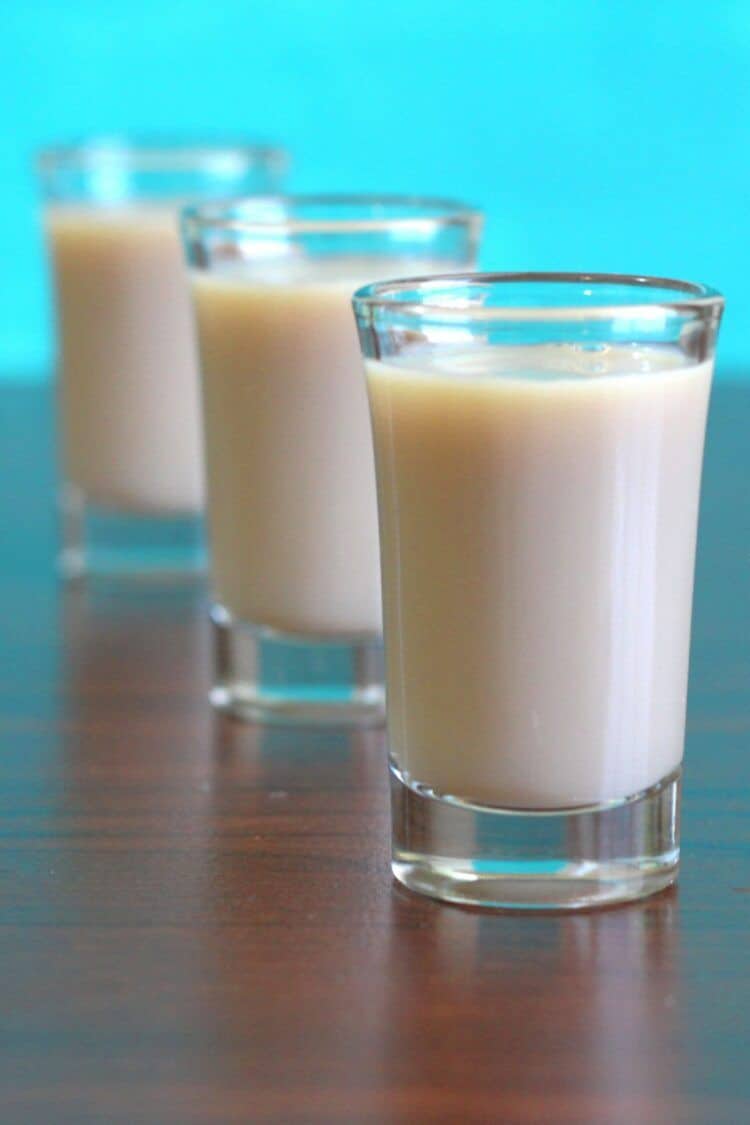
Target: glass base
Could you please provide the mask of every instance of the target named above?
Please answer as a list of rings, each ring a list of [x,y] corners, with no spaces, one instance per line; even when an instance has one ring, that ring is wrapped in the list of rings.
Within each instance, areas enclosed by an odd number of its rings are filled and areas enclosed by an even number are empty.
[[[397,880],[413,891],[451,903],[514,910],[575,910],[631,901],[656,893],[671,884],[677,877],[679,858],[679,806],[681,769],[645,791],[617,804],[547,811],[504,810],[447,799],[410,784],[391,761],[391,795],[393,830],[392,870]]]
[[[154,516],[106,509],[89,502],[77,486],[66,484],[61,491],[62,545],[59,557],[59,569],[62,576],[70,580],[101,577],[107,579],[191,579],[206,573],[206,563],[203,516],[194,514]]]
[[[216,708],[244,720],[268,723],[365,726],[382,725],[385,715],[384,669],[381,640],[334,640],[292,636],[235,620],[221,604],[211,609],[214,636],[215,680],[209,699]]]

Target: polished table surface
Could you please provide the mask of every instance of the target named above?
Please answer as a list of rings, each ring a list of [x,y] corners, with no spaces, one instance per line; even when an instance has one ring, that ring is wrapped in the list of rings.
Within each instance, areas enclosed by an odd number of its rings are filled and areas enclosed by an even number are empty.
[[[55,545],[50,393],[40,387],[0,387],[0,1123],[410,1123],[742,1124],[750,1120],[750,391],[726,384],[714,396],[708,443],[697,579],[683,822],[683,867],[679,887],[643,903],[588,914],[517,916],[462,910],[413,897],[390,881],[384,737],[381,733],[263,729],[215,717],[205,704],[209,664],[204,594],[199,593],[61,591],[50,564]]]

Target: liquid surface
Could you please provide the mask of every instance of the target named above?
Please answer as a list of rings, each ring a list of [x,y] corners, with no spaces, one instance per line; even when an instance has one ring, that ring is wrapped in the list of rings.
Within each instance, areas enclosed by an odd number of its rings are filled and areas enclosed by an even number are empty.
[[[64,469],[67,479],[83,490],[89,500],[107,507],[146,513],[198,512],[203,506],[203,474],[200,432],[198,375],[184,268],[175,212],[169,208],[106,208],[58,206],[47,209],[46,224],[55,280],[60,359],[60,396]]]
[[[695,542],[703,439],[712,365],[686,366],[677,351],[657,347],[586,350],[562,345],[455,352],[434,362],[416,354],[398,366],[369,361],[367,371],[375,444],[380,510],[390,743],[400,768],[413,780],[444,794],[511,808],[556,808],[626,798],[657,782],[680,764],[683,748]]]

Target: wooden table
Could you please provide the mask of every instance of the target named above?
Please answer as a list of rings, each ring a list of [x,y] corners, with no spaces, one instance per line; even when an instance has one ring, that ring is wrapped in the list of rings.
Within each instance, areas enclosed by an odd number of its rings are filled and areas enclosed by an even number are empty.
[[[382,735],[260,729],[214,718],[205,702],[209,665],[204,598],[198,594],[93,596],[60,591],[51,572],[54,543],[49,391],[3,386],[0,407],[0,1123],[89,1123],[526,1123],[624,1125],[657,1122],[743,1125],[750,1117],[750,390],[726,384],[715,395],[709,439],[698,571],[684,811],[683,875],[678,889],[638,905],[576,916],[509,917],[440,906],[394,888],[389,875],[386,770]]]

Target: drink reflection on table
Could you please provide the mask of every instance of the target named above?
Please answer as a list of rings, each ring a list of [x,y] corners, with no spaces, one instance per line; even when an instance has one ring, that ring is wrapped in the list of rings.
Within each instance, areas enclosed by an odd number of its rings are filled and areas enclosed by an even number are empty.
[[[384,764],[383,734],[379,731],[242,724],[217,715],[213,730],[212,817],[224,840],[216,858],[215,900],[210,908],[219,913],[225,908],[220,891],[240,857],[248,895],[247,920],[306,928],[312,920],[353,930],[377,909],[380,926],[387,926],[390,879],[388,844],[388,795]],[[373,895],[373,883],[376,878],[378,890]]]
[[[432,943],[425,942],[424,927],[416,938],[408,927],[416,900],[398,889],[394,894],[386,1017],[381,1032],[381,1062],[393,1081],[399,1075],[425,1113],[432,1108],[437,1092],[472,1087],[473,1106],[480,1106],[490,1120],[502,1120],[504,1090],[519,1120],[634,1125],[643,1121],[679,1121],[679,1092],[676,1056],[678,941],[676,891],[668,891],[645,904],[577,915],[545,914],[523,917],[426,906],[422,923],[432,931]]]
[[[318,790],[330,788],[348,789],[362,787],[387,791],[387,779],[385,775],[385,735],[381,729],[348,729],[336,726],[317,728],[294,724],[267,725],[259,723],[243,725],[220,714],[214,714],[212,724],[212,738],[215,782],[220,781],[222,771],[228,768],[253,778],[253,786],[266,791],[278,789],[282,782],[293,788]]]
[[[208,637],[199,596],[190,590],[156,591],[146,586],[115,592],[83,585],[70,585],[60,590],[61,676],[59,691],[62,791],[66,827],[73,839],[61,853],[57,884],[70,880],[67,901],[76,917],[94,922],[186,923],[200,916],[205,887],[211,876],[210,837],[210,712],[205,700],[208,683]]]
[[[205,701],[209,682],[209,637],[204,621],[204,594],[200,585],[167,587],[136,582],[119,588],[106,582],[81,582],[59,589],[59,608],[63,646],[63,704],[67,718],[74,722],[92,720],[125,718],[131,739],[133,727],[160,713],[193,720],[189,727],[191,734],[204,734],[203,740],[194,744],[205,746],[210,723]]]

